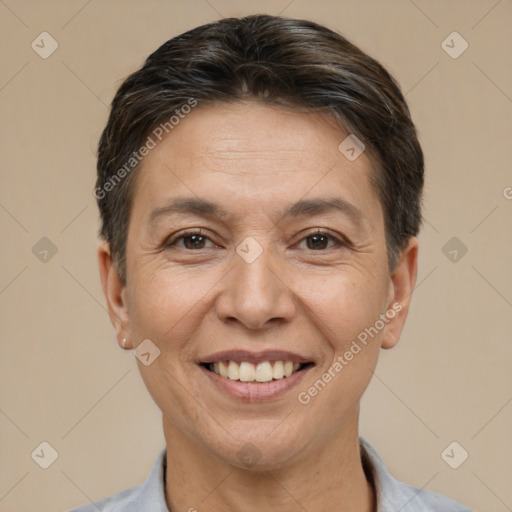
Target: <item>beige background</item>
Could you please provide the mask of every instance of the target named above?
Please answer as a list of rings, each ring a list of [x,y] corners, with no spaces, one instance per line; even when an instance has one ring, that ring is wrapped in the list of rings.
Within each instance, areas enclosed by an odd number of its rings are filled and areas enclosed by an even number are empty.
[[[0,372],[0,511],[19,512],[60,511],[142,482],[163,444],[159,412],[144,387],[132,355],[118,348],[104,307],[96,261],[98,215],[92,192],[95,176],[95,148],[114,93],[124,76],[140,66],[144,58],[166,40],[184,30],[222,17],[261,12],[308,18],[340,31],[388,67],[401,84],[417,124],[427,160],[427,183],[419,281],[408,323],[398,348],[383,353],[374,379],[364,399],[360,433],[375,446],[395,476],[411,484],[444,493],[480,512],[512,511],[512,339],[512,178],[512,4],[511,0],[273,1],[198,0],[182,1],[47,1],[1,0],[0,5],[0,58],[1,162],[0,223],[3,241],[0,274],[1,345]],[[43,441],[49,442],[60,455],[46,471],[32,461],[31,452]],[[439,455],[454,440],[469,452],[469,458],[457,469],[450,468]],[[457,60],[450,57],[440,45],[453,30],[459,32],[470,46]],[[48,31],[60,46],[48,59],[42,59],[30,46],[42,31]],[[455,235],[469,250],[458,262],[451,262],[441,249]],[[58,252],[44,264],[31,250],[44,235],[54,243]]]

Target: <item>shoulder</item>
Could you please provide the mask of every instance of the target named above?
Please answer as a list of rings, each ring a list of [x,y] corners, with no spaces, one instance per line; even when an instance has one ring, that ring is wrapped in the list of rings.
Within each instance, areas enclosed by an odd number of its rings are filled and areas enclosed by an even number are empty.
[[[420,489],[397,481],[397,489],[400,494],[399,498],[403,504],[402,512],[471,512],[470,509],[458,503],[447,497],[437,493],[423,489]]]
[[[91,503],[70,510],[69,512],[98,512],[99,509],[103,512],[128,512],[135,511],[135,509],[130,507],[135,504],[136,500],[140,493],[142,485],[139,485],[122,491],[113,495]]]
[[[359,437],[363,467],[373,482],[377,496],[378,512],[394,512],[398,509],[402,512],[472,512],[468,508],[440,494],[408,485],[395,479],[389,472],[373,447],[363,439]]]
[[[158,456],[145,482],[139,485],[124,490],[118,493],[94,502],[79,507],[67,512],[139,512],[143,511],[160,512],[168,512],[165,495],[166,449],[163,449]]]

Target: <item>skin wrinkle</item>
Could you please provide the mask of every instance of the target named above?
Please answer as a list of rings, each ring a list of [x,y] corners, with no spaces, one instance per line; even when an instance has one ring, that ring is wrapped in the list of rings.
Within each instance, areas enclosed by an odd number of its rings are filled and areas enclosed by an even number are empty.
[[[283,217],[279,213],[275,215],[277,220],[272,222],[272,228],[277,227],[278,227],[279,222],[281,222],[281,218]],[[366,221],[363,216],[362,220],[364,229],[367,230],[369,229],[367,221]],[[218,221],[225,225],[225,224],[224,220],[220,217],[216,217]],[[241,216],[239,216],[240,220],[240,223],[243,224],[243,220]],[[267,209],[271,207],[271,204],[267,204],[266,207]],[[236,187],[237,186],[233,187],[233,191],[236,192]],[[169,168],[168,167],[167,164],[165,167]],[[214,174],[211,172],[210,170],[210,174]],[[270,216],[270,211],[269,213],[269,218]],[[296,171],[295,171],[296,174],[298,172]]]
[[[126,320],[118,329],[128,333],[134,347],[144,339],[152,339],[162,353],[150,366],[138,365],[149,392],[161,410],[168,453],[167,500],[170,511],[188,510],[192,505],[215,512],[242,510],[249,512],[271,508],[291,512],[304,508],[310,512],[321,512],[335,505],[342,512],[372,512],[375,498],[362,469],[357,439],[360,397],[368,385],[380,349],[395,346],[405,320],[410,293],[416,279],[417,241],[412,238],[394,275],[388,273],[383,210],[370,178],[373,166],[365,153],[351,163],[336,148],[347,135],[319,115],[292,113],[258,104],[199,106],[148,155],[138,177],[127,241],[127,287],[123,287],[109,267],[109,260],[99,247],[101,276],[110,275],[110,286],[105,288],[110,308]],[[316,363],[300,385],[279,399],[265,403],[243,404],[212,387],[195,362],[210,352],[243,347],[258,350],[276,348],[300,353]],[[348,347],[357,334],[372,324],[398,300],[405,308],[306,406],[298,403],[297,394],[312,385]],[[151,226],[146,220],[153,209],[170,197],[194,196],[221,204],[232,216],[218,222],[198,217],[170,217]],[[328,214],[280,221],[285,207],[303,198],[343,197],[363,213],[363,229],[359,230],[341,215]],[[162,243],[171,233],[201,227],[213,243],[222,242],[223,249],[162,249]],[[347,235],[355,249],[339,248],[316,251],[308,249],[299,231],[308,236],[317,226]],[[237,245],[251,235],[264,249],[258,259],[248,265],[235,251]],[[263,453],[260,462],[252,468],[244,468],[236,453],[248,441]],[[240,149],[223,155],[220,173],[215,148],[225,140]],[[275,151],[290,155],[287,159],[271,158]],[[297,171],[283,175],[280,171],[291,167]]]
[[[370,229],[367,222],[363,217],[359,217],[352,221],[349,216],[352,214],[347,214],[349,218],[348,223],[342,223],[347,218],[338,212],[338,215],[319,212],[308,216],[313,219],[317,218],[322,220],[327,225],[343,225],[342,234],[338,231],[333,234],[349,244],[351,251],[362,252],[368,244]],[[194,213],[182,212],[176,212],[172,219],[172,212],[158,210],[161,214],[158,219],[150,219],[148,223],[147,234],[152,243],[148,243],[148,250],[160,251],[164,249],[164,242],[170,238],[167,234],[173,225],[177,226],[179,223],[178,219],[183,218],[182,222],[202,219],[203,215]],[[280,211],[274,214],[275,220],[271,218],[271,214],[266,214],[269,225],[268,229],[263,229],[262,234],[266,236],[268,234],[276,239],[286,236],[286,230],[290,231],[290,226],[297,222],[297,218],[303,218],[309,215],[291,215],[288,220]],[[235,221],[243,216],[225,216],[226,221],[221,220],[220,216],[215,213],[212,217],[208,213],[208,222],[221,225],[226,232],[223,244],[233,243],[229,236],[229,223],[237,228],[233,232],[238,233],[241,223]],[[215,238],[211,243],[218,243]],[[160,235],[165,232],[165,236]]]

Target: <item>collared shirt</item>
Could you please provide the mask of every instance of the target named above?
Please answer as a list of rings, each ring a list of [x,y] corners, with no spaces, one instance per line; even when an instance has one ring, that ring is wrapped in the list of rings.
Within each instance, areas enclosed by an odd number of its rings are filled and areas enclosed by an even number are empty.
[[[363,439],[359,437],[363,468],[372,481],[376,492],[377,506],[377,512],[472,512],[467,508],[448,498],[433,492],[416,488],[398,481],[389,473],[375,450]],[[169,512],[166,504],[165,489],[166,448],[158,456],[146,481],[142,484],[125,490],[117,494],[72,510],[71,512],[133,512]]]

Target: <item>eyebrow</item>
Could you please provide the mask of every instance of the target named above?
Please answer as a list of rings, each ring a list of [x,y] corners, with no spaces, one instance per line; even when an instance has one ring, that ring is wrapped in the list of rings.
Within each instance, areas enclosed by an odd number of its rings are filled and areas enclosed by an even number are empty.
[[[362,220],[362,212],[350,203],[343,199],[339,198],[317,198],[319,199],[300,200],[288,207],[284,213],[282,219],[329,213],[334,211],[339,212],[347,216],[356,224],[360,224]],[[199,216],[224,218],[230,215],[219,205],[203,199],[192,197],[185,197],[172,199],[168,204],[153,209],[149,217],[149,221],[152,222],[158,217],[175,213],[182,214],[191,214]]]

